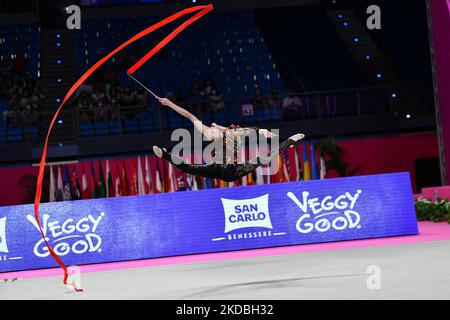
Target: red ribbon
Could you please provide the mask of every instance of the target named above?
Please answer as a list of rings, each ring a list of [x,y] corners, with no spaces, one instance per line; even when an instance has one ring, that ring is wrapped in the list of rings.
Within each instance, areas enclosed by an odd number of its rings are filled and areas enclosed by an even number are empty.
[[[53,250],[47,241],[40,223],[39,214],[39,209],[42,191],[42,186],[48,146],[48,141],[55,122],[62,108],[68,100],[88,77],[114,55],[129,45],[158,29],[190,13],[197,12],[196,14],[184,22],[161,41],[133,66],[127,72],[130,76],[135,72],[161,49],[165,46],[182,31],[197,20],[214,9],[212,5],[206,6],[197,6],[182,10],[168,17],[140,32],[122,44],[106,56],[96,63],[77,80],[67,93],[57,110],[51,122],[47,133],[40,163],[34,206],[35,218],[39,227],[41,235],[51,255],[55,260],[64,270],[64,284],[67,285],[68,273],[67,268],[62,260]],[[82,292],[83,290],[79,288],[73,283],[71,283],[76,292]]]

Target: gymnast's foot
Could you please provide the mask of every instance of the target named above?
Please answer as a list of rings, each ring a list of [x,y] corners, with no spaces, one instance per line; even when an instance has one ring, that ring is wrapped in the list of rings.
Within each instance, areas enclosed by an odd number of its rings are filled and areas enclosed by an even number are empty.
[[[305,138],[305,136],[306,135],[302,134],[298,133],[300,134],[296,134],[290,137],[289,139],[294,141],[297,142]]]
[[[162,158],[163,152],[163,150],[157,146],[153,146],[153,150],[155,154],[158,158]]]
[[[290,148],[294,147],[294,144],[303,139],[306,137],[304,136],[306,135],[298,133],[300,134],[296,134],[290,137],[289,140],[293,141],[295,143],[292,145],[290,147]]]

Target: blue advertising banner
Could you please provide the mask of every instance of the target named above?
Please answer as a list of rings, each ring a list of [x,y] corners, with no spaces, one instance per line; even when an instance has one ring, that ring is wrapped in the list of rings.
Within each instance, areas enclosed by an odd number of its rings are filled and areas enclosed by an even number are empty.
[[[78,265],[226,251],[369,238],[408,235],[415,235],[418,231],[409,173],[390,174],[329,179],[255,186],[115,198],[46,203],[41,205],[40,216],[44,232],[50,244],[67,265]],[[56,263],[49,254],[38,230],[31,205],[0,208],[0,272],[57,267]]]

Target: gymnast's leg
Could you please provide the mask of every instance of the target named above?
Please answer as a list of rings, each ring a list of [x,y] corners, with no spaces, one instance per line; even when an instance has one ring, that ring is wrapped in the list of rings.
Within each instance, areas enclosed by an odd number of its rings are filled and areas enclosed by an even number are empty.
[[[174,165],[183,172],[188,174],[195,175],[199,175],[204,177],[213,179],[220,175],[220,165],[214,164],[207,165],[189,164],[185,163],[182,159],[175,155],[173,155],[165,150],[160,148],[156,146],[153,146],[153,150],[157,157],[165,159]],[[175,158],[177,163],[173,162]]]
[[[239,179],[253,171],[260,166],[264,164],[268,163],[276,158],[280,152],[289,147],[295,145],[298,141],[302,140],[305,136],[304,134],[297,134],[292,136],[280,144],[279,147],[273,150],[266,155],[258,157],[243,164],[236,164],[233,171],[227,170],[227,172],[223,173],[223,177],[222,180],[230,182]],[[261,163],[261,160],[264,160],[264,163]]]
[[[256,162],[257,166],[258,166],[262,165],[261,160],[264,160],[264,164],[268,164],[268,163],[276,158],[280,152],[281,152],[285,149],[294,145],[299,141],[303,139],[304,139],[305,135],[303,134],[296,134],[281,143],[278,148],[275,149],[270,152],[266,155],[257,157],[255,160],[249,162],[254,163]]]

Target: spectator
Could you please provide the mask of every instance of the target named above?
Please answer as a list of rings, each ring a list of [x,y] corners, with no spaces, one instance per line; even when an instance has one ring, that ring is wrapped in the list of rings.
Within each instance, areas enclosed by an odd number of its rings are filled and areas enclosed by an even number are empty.
[[[209,94],[210,107],[212,112],[216,112],[225,109],[225,105],[223,101],[223,97],[222,96],[217,89],[212,89],[210,96]]]
[[[30,91],[36,87],[36,83],[38,83],[34,79],[31,73],[27,73],[25,77],[25,87],[29,89]]]
[[[31,104],[33,109],[34,110],[38,111],[39,107],[39,101],[45,98],[45,96],[39,93],[39,90],[37,86],[35,87],[34,87],[30,100],[31,100]]]
[[[254,95],[252,103],[256,111],[258,109],[262,109],[264,106],[264,100],[261,91],[259,87],[256,87],[255,91],[255,95]]]
[[[211,92],[215,89],[215,85],[214,85],[212,80],[210,79],[206,79],[204,82],[201,92],[201,96],[202,95],[206,97],[208,97],[213,93]]]
[[[12,59],[6,62],[0,62],[0,96],[8,97],[8,110],[4,110],[1,115],[1,119],[7,121],[9,127],[20,127],[32,125],[38,114],[39,106],[39,102],[43,97],[38,92],[38,83],[27,70],[28,62],[26,58],[19,53],[15,52]]]
[[[269,108],[280,108],[281,106],[281,100],[276,89],[272,89],[271,94],[271,95],[268,100],[268,104]]]
[[[118,103],[119,103],[120,97],[120,88],[116,86],[112,86],[110,89],[109,94],[109,98],[112,102],[114,100]]]
[[[11,61],[12,63],[13,68],[13,72],[16,76],[21,77],[25,75],[25,71],[27,70],[28,66],[28,61],[19,51],[15,51],[15,52]]]
[[[130,89],[127,85],[126,87],[122,89],[120,102],[121,106],[128,106],[133,105],[135,99],[135,95],[133,91],[132,93]]]
[[[79,97],[78,98],[77,106],[81,109],[91,109],[93,104],[93,100],[87,91],[82,91]]]
[[[105,99],[99,99],[96,103],[94,110],[95,117],[95,121],[107,121],[108,119],[108,107]]]
[[[84,111],[82,112],[81,113],[80,118],[80,122],[88,123],[92,121],[91,120],[87,112],[88,111]]]
[[[201,89],[199,88],[201,87],[198,81],[194,81],[191,86],[190,84],[189,91],[189,96],[193,98],[197,98],[200,94]]]
[[[92,98],[94,102],[94,103],[98,103],[98,101],[103,99],[105,98],[105,94],[102,91],[100,86],[97,86],[95,89],[93,95],[92,93]]]
[[[300,113],[300,109],[302,105],[300,98],[294,94],[292,90],[288,90],[288,94],[283,100],[282,104],[282,108],[283,120],[287,120],[296,119],[299,117]]]
[[[85,83],[81,84],[76,93],[75,97],[77,98],[84,92],[85,92],[89,95],[91,95],[93,91],[93,86],[89,83]]]
[[[150,102],[149,97],[144,89],[144,88],[139,86],[137,89],[135,96],[135,104],[138,106],[144,107],[148,106]]]
[[[82,122],[89,122],[91,121],[91,117],[89,115],[93,116],[93,110],[94,108],[93,103],[94,103],[92,98],[88,91],[82,91],[79,96],[77,101],[77,105],[78,111],[79,109],[81,113],[80,120]]]
[[[116,121],[120,120],[120,107],[119,100],[115,98],[112,98],[110,106],[110,119],[114,121]]]

